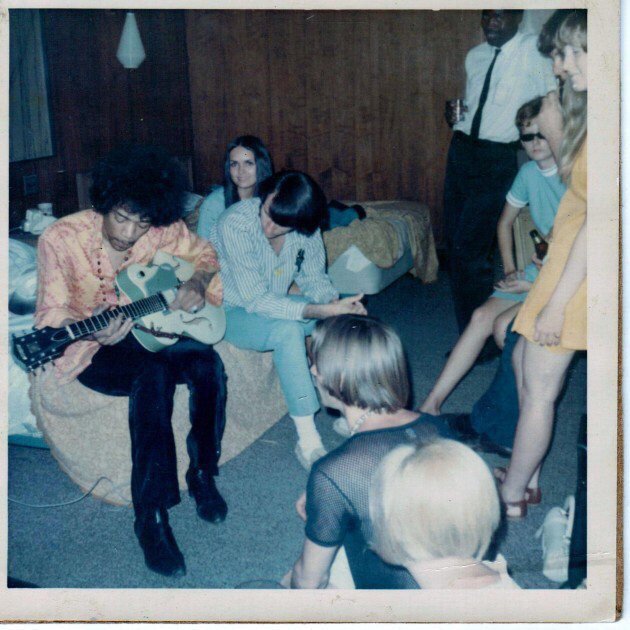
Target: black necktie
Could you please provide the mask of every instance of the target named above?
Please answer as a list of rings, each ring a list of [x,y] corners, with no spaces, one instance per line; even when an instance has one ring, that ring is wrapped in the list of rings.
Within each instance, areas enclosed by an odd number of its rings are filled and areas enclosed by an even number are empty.
[[[483,108],[487,99],[490,83],[492,71],[499,53],[501,52],[501,48],[497,48],[493,59],[488,69],[484,82],[477,109],[473,118],[470,135],[473,139],[477,139],[479,137],[479,133]]]

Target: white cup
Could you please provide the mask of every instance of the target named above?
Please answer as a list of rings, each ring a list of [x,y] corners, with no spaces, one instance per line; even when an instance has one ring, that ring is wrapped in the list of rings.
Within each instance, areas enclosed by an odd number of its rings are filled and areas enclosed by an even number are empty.
[[[25,219],[22,227],[23,231],[27,232],[31,232],[32,227],[37,223],[38,219],[42,214],[40,210],[36,208],[27,209]]]

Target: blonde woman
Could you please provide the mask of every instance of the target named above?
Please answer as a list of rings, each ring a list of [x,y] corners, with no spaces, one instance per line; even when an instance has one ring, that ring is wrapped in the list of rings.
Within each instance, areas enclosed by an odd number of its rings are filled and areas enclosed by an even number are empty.
[[[540,467],[551,441],[555,403],[563,385],[567,370],[576,350],[586,350],[586,209],[587,153],[586,123],[588,78],[587,73],[587,16],[585,10],[572,13],[565,18],[556,35],[556,46],[563,54],[563,66],[572,89],[565,97],[563,114],[555,94],[548,94],[538,117],[539,130],[548,140],[553,151],[559,151],[557,157],[560,173],[570,186],[558,209],[547,259],[516,319],[514,329],[523,336],[515,348],[513,360],[519,397],[519,417],[512,456],[508,470],[497,469],[496,474],[502,482],[500,492],[508,518],[517,519],[526,517],[528,504],[539,494],[538,481]]]
[[[371,526],[368,511],[368,497],[370,480],[382,458],[395,447],[422,439],[430,432],[450,435],[445,424],[438,425],[439,420],[408,409],[409,385],[406,361],[400,339],[390,327],[371,317],[351,315],[343,315],[318,322],[313,333],[311,352],[313,374],[323,405],[340,410],[348,426],[350,437],[339,447],[315,463],[310,474],[306,491],[296,504],[297,511],[306,523],[303,550],[292,570],[291,583],[292,588],[327,588],[330,570],[338,550],[343,544],[356,588],[417,588],[417,584],[406,569],[388,565],[369,549]]]
[[[382,461],[370,487],[369,510],[373,533],[371,548],[388,564],[404,566],[422,589],[441,589],[520,588],[508,575],[505,561],[500,555],[494,563],[482,560],[500,521],[500,507],[495,482],[485,462],[470,448],[452,440],[438,439],[427,444],[402,445],[391,451]]]

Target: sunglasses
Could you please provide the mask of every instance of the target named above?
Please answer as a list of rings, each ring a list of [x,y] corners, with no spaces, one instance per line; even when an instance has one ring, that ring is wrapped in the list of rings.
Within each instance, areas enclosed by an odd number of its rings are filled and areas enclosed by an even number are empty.
[[[523,142],[530,142],[534,140],[536,138],[538,138],[542,140],[546,140],[545,136],[543,135],[539,132],[535,133],[532,133],[520,134],[520,140]]]

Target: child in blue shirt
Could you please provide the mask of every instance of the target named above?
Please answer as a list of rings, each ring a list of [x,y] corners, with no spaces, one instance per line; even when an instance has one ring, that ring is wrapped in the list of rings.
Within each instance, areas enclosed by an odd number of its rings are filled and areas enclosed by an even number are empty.
[[[494,333],[498,346],[503,347],[507,326],[515,316],[538,272],[536,265],[532,262],[522,271],[516,269],[514,258],[512,229],[515,221],[522,208],[529,205],[534,224],[543,237],[550,233],[560,200],[566,189],[559,176],[553,154],[546,139],[539,133],[536,119],[541,107],[543,98],[539,97],[519,107],[515,123],[519,130],[521,144],[531,161],[521,167],[507,196],[503,212],[498,224],[497,235],[505,276],[497,283],[496,290],[484,304],[475,310],[467,327],[461,335],[435,385],[421,407],[421,411],[434,415],[440,415],[443,402],[473,365],[488,338]]]
[[[529,205],[531,217],[539,233],[549,235],[552,229],[559,202],[566,189],[559,176],[557,166],[552,156],[539,161],[536,156],[548,156],[550,152],[547,142],[539,137],[537,126],[534,122],[521,131],[521,142],[531,160],[521,167],[506,198],[506,203],[498,225],[498,238],[505,276],[498,284],[498,288],[491,297],[521,302],[525,300],[529,288],[538,274],[538,269],[534,262],[530,262],[522,272],[515,270],[512,242],[513,225],[522,208]],[[511,320],[516,313],[510,309],[502,319]],[[523,278],[528,284],[515,283],[515,281]]]

